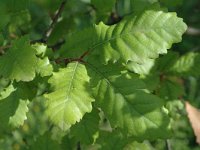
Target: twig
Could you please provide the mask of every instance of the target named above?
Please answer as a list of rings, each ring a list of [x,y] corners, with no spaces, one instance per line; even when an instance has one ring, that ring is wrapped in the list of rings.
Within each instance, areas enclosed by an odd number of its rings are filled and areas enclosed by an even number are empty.
[[[3,50],[10,48],[11,46],[12,45],[8,45],[4,46],[1,46],[0,49],[0,54],[4,54],[6,52]]]
[[[64,0],[61,4],[59,8],[56,12],[54,18],[53,16],[52,22],[47,30],[44,35],[43,40],[40,40],[44,42],[45,41],[46,42],[48,38],[49,38],[54,28],[56,23],[57,23],[59,18],[63,11],[67,0]]]
[[[58,64],[64,62],[67,66],[68,63],[76,61],[80,62],[84,64],[87,63],[82,59],[88,55],[89,51],[87,51],[83,53],[80,57],[76,58],[67,58],[61,59],[59,58],[54,61]]]
[[[167,139],[166,141],[165,139],[166,146],[166,150],[172,150],[171,144],[169,139]]]
[[[192,27],[188,27],[187,32],[186,30],[186,34],[194,36],[200,36],[200,29]]]

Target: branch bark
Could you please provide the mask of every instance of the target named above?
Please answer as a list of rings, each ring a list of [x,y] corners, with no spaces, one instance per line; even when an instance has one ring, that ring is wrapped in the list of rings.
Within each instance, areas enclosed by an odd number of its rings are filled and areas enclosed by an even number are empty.
[[[39,41],[42,41],[46,43],[48,38],[49,38],[55,26],[58,21],[58,20],[62,13],[66,4],[67,0],[64,0],[60,5],[60,6],[56,12],[52,20],[52,22],[47,30],[44,35],[43,39]]]

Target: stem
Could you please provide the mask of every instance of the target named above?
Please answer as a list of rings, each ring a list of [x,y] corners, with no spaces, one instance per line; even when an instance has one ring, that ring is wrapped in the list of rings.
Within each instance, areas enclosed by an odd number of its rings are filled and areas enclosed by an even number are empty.
[[[86,63],[83,59],[84,57],[88,55],[89,51],[89,50],[85,52],[79,57],[77,58],[68,58],[60,59],[56,59],[55,62],[58,63],[64,62],[66,64],[71,63],[69,62],[77,61],[85,64]]]
[[[188,27],[187,32],[186,30],[186,34],[194,36],[200,36],[200,29],[192,27]]]
[[[166,146],[166,150],[172,150],[171,144],[169,139],[167,139],[166,141],[165,139]]]
[[[58,21],[58,20],[62,13],[64,9],[65,5],[67,1],[68,0],[64,0],[64,2],[63,0],[59,8],[56,12],[54,18],[53,16],[52,22],[47,30],[44,35],[43,40],[46,42],[48,38],[49,38],[55,26]]]
[[[8,45],[4,46],[1,46],[0,49],[0,55],[5,53],[5,51],[4,50],[12,47],[10,46],[12,45]]]

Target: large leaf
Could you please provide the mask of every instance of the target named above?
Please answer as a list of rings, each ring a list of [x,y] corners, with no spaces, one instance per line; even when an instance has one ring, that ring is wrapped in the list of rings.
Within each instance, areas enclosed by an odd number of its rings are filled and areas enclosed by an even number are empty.
[[[101,80],[98,85],[96,89],[96,98],[98,105],[104,112],[110,121],[112,127],[119,127],[129,136],[131,136],[137,139],[148,139],[165,138],[169,136],[169,135],[165,133],[169,133],[168,131],[169,119],[165,111],[162,107],[163,103],[161,99],[151,94],[149,94],[143,91],[144,87],[140,80],[134,78],[129,75],[125,74],[126,75],[111,76],[106,79]],[[155,132],[157,133],[155,136]]]
[[[15,79],[18,81],[29,81],[33,80],[35,76],[35,72],[37,65],[37,58],[35,54],[35,50],[29,45],[28,40],[26,37],[23,37],[13,42],[12,46],[7,53],[0,58],[0,75],[2,75],[11,79]]]
[[[83,51],[89,50],[89,54],[98,54],[102,62],[106,63],[109,61],[115,62],[119,60],[125,63],[129,61],[133,61],[141,64],[150,58],[152,59],[157,58],[159,54],[166,53],[173,43],[181,42],[181,35],[186,31],[186,26],[182,19],[177,17],[175,13],[167,13],[160,11],[148,10],[137,16],[130,16],[126,18],[122,21],[116,25],[108,26],[102,23],[89,30],[83,31],[74,35],[70,36],[70,42],[68,42],[62,47],[61,54],[69,57],[75,54],[80,56]],[[89,41],[85,40],[87,34],[87,39],[90,37]],[[80,36],[84,34],[85,36]]]
[[[65,130],[69,128],[69,127],[77,122],[81,121],[80,120],[86,112],[91,112],[92,108],[91,102],[95,100],[90,96],[88,86],[89,79],[85,66],[79,63],[80,62],[74,62],[76,63],[72,63],[68,64],[67,68],[61,69],[60,68],[59,72],[53,73],[53,75],[49,80],[50,86],[51,84],[52,92],[44,96],[48,99],[47,104],[47,114],[52,122],[57,125],[62,129]]]

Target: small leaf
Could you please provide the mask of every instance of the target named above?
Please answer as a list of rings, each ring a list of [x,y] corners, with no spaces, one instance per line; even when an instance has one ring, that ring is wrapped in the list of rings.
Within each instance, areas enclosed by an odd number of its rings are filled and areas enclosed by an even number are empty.
[[[52,92],[49,93],[44,96],[48,99],[47,102],[47,114],[52,122],[64,130],[68,129],[69,127],[82,119],[83,115],[87,112],[91,112],[92,108],[92,104],[90,103],[94,101],[94,99],[90,96],[89,92],[89,88],[88,85],[89,79],[85,66],[76,62],[77,63],[72,63],[68,64],[67,68],[61,69],[60,68],[59,72],[53,73],[53,75],[49,80],[49,82],[51,86]]]
[[[53,67],[50,63],[48,57],[46,57],[42,59],[38,59],[37,65],[36,72],[42,76],[40,77],[50,76],[53,72]]]
[[[149,59],[149,60],[143,63],[144,64],[139,64],[135,62],[128,62],[126,66],[128,70],[129,70],[135,73],[145,75],[149,74],[154,65],[155,61],[154,59]]]
[[[28,111],[28,107],[29,101],[27,100],[19,100],[18,108],[17,108],[15,113],[14,115],[10,117],[9,122],[10,125],[14,127],[20,127],[18,126],[23,125],[24,122],[27,118],[26,114]]]
[[[37,44],[32,45],[32,49],[33,47],[36,51],[36,55],[42,55],[42,58],[44,56],[47,50],[47,46],[43,44],[39,43],[35,43]]]
[[[7,128],[10,126],[14,127],[18,127],[24,123],[24,120],[26,120],[26,113],[28,112],[28,108],[27,106],[29,102],[28,100],[25,100],[25,98],[23,95],[24,89],[18,88],[16,90],[12,92],[9,96],[4,99],[0,101],[0,117],[1,125],[0,123],[1,128]]]

